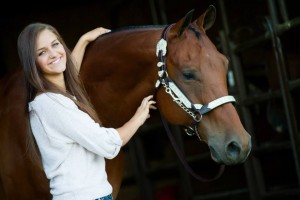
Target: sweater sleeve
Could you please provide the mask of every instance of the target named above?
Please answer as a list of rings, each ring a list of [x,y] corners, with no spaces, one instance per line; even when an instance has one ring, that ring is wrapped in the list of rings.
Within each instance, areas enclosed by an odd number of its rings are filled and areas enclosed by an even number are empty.
[[[70,143],[74,142],[79,144],[88,150],[109,159],[113,158],[119,153],[122,143],[122,141],[116,129],[102,127],[97,123],[86,113],[80,110],[72,100],[62,95],[58,94],[47,93],[35,99],[35,104],[31,104],[35,107],[35,111],[38,115],[48,136],[58,142],[65,142]]]

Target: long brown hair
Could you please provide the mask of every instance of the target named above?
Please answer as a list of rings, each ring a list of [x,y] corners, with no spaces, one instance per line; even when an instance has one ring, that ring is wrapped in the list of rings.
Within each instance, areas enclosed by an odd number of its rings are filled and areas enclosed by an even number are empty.
[[[22,65],[25,78],[27,94],[26,103],[27,119],[29,114],[28,107],[28,103],[32,101],[38,93],[51,92],[58,93],[70,98],[71,100],[75,102],[80,109],[90,115],[96,122],[101,123],[90,101],[82,83],[79,76],[79,73],[73,61],[70,49],[66,45],[64,41],[58,31],[52,26],[48,24],[42,23],[33,23],[26,26],[19,35],[17,44],[18,46],[18,52],[21,64]],[[67,60],[66,65],[66,69],[64,72],[64,76],[66,87],[66,91],[62,90],[54,84],[46,79],[42,74],[41,69],[37,66],[36,61],[36,42],[39,35],[43,30],[48,30],[55,34],[58,40],[63,46],[66,52],[66,56]],[[34,158],[34,160],[39,159],[40,156],[37,150],[35,141],[31,131],[29,128],[28,141],[28,145],[31,158]],[[76,96],[76,100],[71,97]]]

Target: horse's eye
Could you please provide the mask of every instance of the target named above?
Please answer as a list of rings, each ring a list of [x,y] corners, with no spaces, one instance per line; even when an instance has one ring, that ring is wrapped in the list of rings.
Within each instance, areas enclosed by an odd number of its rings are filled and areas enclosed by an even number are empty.
[[[183,76],[185,80],[195,80],[196,78],[195,74],[192,72],[183,72]]]

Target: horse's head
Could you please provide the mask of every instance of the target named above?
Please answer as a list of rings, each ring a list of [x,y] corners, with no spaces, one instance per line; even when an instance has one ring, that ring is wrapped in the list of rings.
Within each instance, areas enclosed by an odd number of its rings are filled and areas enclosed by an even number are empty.
[[[216,47],[205,33],[214,23],[216,11],[214,7],[210,6],[197,20],[191,22],[193,10],[175,24],[169,26],[164,31],[163,35],[165,38],[158,43],[157,52],[160,62],[158,62],[159,75],[159,79],[156,86],[158,88],[157,97],[157,104],[164,117],[171,123],[187,127],[190,134],[196,133],[203,141],[207,143],[211,152],[212,159],[218,163],[223,163],[227,165],[231,165],[244,162],[248,155],[251,149],[251,137],[244,128],[233,104],[235,100],[233,97],[228,95],[227,81],[228,61],[226,57],[218,51]]]

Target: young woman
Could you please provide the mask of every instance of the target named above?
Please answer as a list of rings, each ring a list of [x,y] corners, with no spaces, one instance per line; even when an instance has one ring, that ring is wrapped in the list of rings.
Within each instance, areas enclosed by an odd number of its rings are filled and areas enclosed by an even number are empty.
[[[32,136],[31,143],[33,147],[36,141],[41,157],[43,170],[50,181],[50,190],[54,200],[81,200],[112,199],[112,187],[108,182],[105,167],[105,158],[112,159],[117,155],[121,147],[127,143],[149,116],[149,109],[156,109],[154,100],[149,96],[144,98],[133,117],[121,127],[116,129],[102,127],[99,119],[90,102],[79,77],[79,71],[86,45],[100,35],[110,31],[104,28],[97,28],[85,34],[81,37],[71,53],[58,32],[53,26],[41,23],[34,23],[26,26],[20,34],[18,40],[18,51],[27,84],[27,95],[28,115]]]

